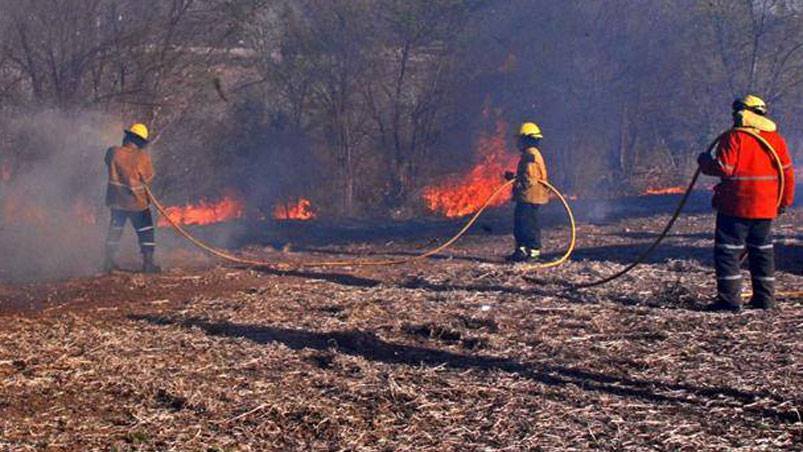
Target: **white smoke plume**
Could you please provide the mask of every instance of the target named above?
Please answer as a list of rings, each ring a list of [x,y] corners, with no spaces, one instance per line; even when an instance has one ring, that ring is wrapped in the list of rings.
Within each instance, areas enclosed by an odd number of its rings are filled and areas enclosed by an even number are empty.
[[[49,110],[32,113],[19,114],[4,121],[1,127],[4,138],[0,145],[0,163],[4,173],[0,180],[0,281],[24,281],[59,278],[94,273],[100,264],[108,215],[103,205],[105,184],[104,154],[107,148],[120,142],[123,126],[120,120],[98,112],[67,112]]]

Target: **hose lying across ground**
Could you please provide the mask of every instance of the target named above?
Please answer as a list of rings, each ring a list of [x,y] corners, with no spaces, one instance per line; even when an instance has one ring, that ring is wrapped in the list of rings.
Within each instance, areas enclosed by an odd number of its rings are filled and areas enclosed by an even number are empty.
[[[459,240],[476,222],[484,212],[501,193],[512,185],[515,181],[511,180],[503,184],[490,195],[479,209],[454,236],[440,245],[417,255],[405,258],[378,260],[350,260],[307,262],[271,262],[240,257],[206,244],[193,236],[167,214],[166,209],[153,194],[149,187],[145,186],[147,193],[157,210],[179,234],[201,249],[223,260],[237,264],[258,267],[282,268],[321,267],[370,266],[376,266],[399,265],[427,258],[442,252]],[[538,181],[551,191],[560,201],[565,210],[570,221],[570,238],[569,245],[564,254],[554,261],[534,264],[529,268],[550,268],[560,265],[569,259],[576,245],[576,223],[572,210],[563,194],[555,187],[547,181]]]
[[[697,168],[688,186],[669,221],[656,239],[638,255],[634,261],[619,271],[600,280],[572,285],[573,288],[581,289],[594,287],[606,284],[623,276],[642,263],[657,247],[668,234],[683,210],[701,174],[701,169]],[[779,191],[776,206],[780,207],[785,185],[785,179],[783,171],[783,164],[773,146],[762,137],[751,129],[739,127],[734,129],[752,136],[760,142],[770,155],[778,169],[779,177]],[[781,297],[803,297],[803,291],[795,291],[793,292],[780,292],[775,295]],[[706,153],[710,153],[719,142],[728,132],[728,130],[715,139],[707,148]],[[753,293],[747,292],[742,294],[743,297],[750,297]]]
[[[373,266],[400,265],[427,258],[442,252],[459,240],[475,223],[496,198],[514,183],[514,179],[499,186],[486,200],[480,208],[455,235],[440,245],[417,255],[405,258],[378,260],[353,260],[302,262],[272,262],[240,257],[206,244],[193,236],[167,214],[166,210],[146,184],[145,188],[149,197],[158,211],[179,234],[201,249],[223,260],[240,265],[285,269],[289,268],[318,267]],[[657,247],[668,234],[683,210],[702,171],[698,167],[669,221],[656,239],[636,257],[633,262],[614,274],[596,281],[571,285],[576,289],[590,288],[606,284],[625,275],[643,262]],[[576,221],[572,210],[566,199],[560,191],[547,181],[538,181],[559,199],[570,221],[570,239],[569,244],[563,255],[553,261],[528,265],[527,269],[544,269],[558,266],[568,261],[576,246]],[[754,137],[762,144],[771,156],[778,168],[780,185],[778,205],[780,205],[785,183],[781,160],[776,151],[764,138],[747,128],[735,128],[738,130]],[[794,297],[803,296],[803,291],[778,293],[777,296]],[[710,153],[728,131],[716,138],[708,147],[706,152]],[[751,296],[749,292],[743,296]]]
[[[623,276],[642,263],[657,247],[668,234],[676,221],[688,200],[702,171],[698,168],[694,174],[689,185],[683,195],[671,218],[657,238],[646,248],[640,253],[634,261],[621,270],[609,276],[599,280],[591,282],[576,284],[572,286],[575,288],[590,288],[606,284]],[[711,144],[713,146],[719,139]]]

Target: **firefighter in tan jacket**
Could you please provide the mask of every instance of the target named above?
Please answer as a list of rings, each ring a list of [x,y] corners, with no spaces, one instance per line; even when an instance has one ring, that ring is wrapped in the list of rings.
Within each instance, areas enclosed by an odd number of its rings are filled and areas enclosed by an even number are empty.
[[[154,177],[153,165],[149,154],[145,149],[148,143],[148,130],[145,125],[137,123],[125,131],[122,146],[109,148],[105,157],[108,173],[108,182],[106,196],[106,204],[111,210],[111,219],[106,242],[106,252],[104,266],[104,271],[111,271],[117,268],[114,258],[117,251],[126,221],[130,220],[136,233],[143,258],[143,271],[147,273],[157,273],[162,270],[154,263],[155,237],[154,225],[150,208],[150,200],[144,185],[149,185]]]
[[[547,179],[547,172],[544,160],[537,146],[543,136],[539,126],[531,122],[525,122],[520,128],[518,136],[518,144],[521,154],[516,173],[505,173],[508,179],[515,178],[514,191],[514,200],[516,204],[514,215],[514,235],[516,243],[516,250],[506,259],[516,262],[522,262],[540,257],[541,247],[541,229],[539,215],[540,207],[549,202],[549,193],[547,188],[537,181]]]

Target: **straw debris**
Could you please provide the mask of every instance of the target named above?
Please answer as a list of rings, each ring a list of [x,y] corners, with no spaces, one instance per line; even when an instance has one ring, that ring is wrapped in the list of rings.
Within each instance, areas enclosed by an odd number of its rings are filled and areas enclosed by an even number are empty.
[[[227,268],[175,269],[154,278],[128,274],[2,288],[3,326],[0,330],[0,447],[4,449],[227,450],[565,450],[569,449],[790,450],[803,445],[802,396],[803,305],[786,299],[777,313],[749,311],[740,315],[711,314],[698,311],[714,290],[710,264],[710,216],[688,216],[658,256],[623,279],[593,291],[573,291],[565,283],[595,279],[625,265],[664,217],[656,216],[620,223],[580,226],[581,245],[574,261],[553,271],[538,273],[494,261],[508,249],[508,237],[477,235],[460,244],[449,260],[437,259],[405,267],[274,272]],[[779,223],[779,288],[801,288],[803,275],[793,259],[800,253],[799,212]],[[549,243],[559,243],[565,231],[558,228],[547,233]],[[362,249],[383,252],[382,243]],[[316,251],[295,253],[314,260]]]

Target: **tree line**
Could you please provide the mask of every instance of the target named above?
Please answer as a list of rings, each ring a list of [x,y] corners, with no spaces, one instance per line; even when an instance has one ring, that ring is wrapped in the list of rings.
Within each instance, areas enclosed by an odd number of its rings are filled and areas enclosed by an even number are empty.
[[[153,148],[159,176],[157,189],[174,201],[184,201],[238,189],[253,208],[268,211],[276,201],[305,195],[333,216],[386,215],[393,210],[419,205],[421,189],[447,174],[462,172],[476,162],[472,145],[479,134],[495,130],[497,119],[509,123],[509,133],[522,120],[536,120],[545,131],[544,152],[554,181],[573,193],[633,190],[648,182],[673,182],[686,177],[697,153],[729,123],[732,98],[751,91],[765,98],[796,153],[803,138],[798,119],[803,99],[803,2],[796,0],[562,0],[85,0],[0,0],[0,160],[22,171],[59,150],[39,149],[12,125],[43,111],[104,113],[116,125],[139,119],[150,124],[157,137]]]

